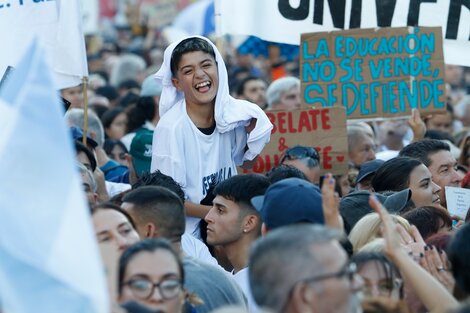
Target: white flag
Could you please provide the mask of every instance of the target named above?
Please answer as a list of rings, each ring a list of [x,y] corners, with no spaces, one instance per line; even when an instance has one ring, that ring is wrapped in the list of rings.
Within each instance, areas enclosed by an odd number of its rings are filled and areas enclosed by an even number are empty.
[[[79,0],[45,0],[41,1],[21,0],[9,0],[0,2],[0,28],[2,32],[0,44],[0,79],[8,66],[16,67],[32,39],[37,37],[44,46],[52,68],[56,85],[60,89],[79,85],[83,77],[88,76],[87,62],[84,38],[82,30],[82,18]]]
[[[108,302],[104,268],[100,260],[99,253],[76,164],[70,135],[63,118],[63,109],[54,86],[50,69],[46,64],[44,50],[34,41],[12,75],[0,91],[0,169],[0,213],[0,299],[3,312],[20,313],[42,312],[53,313],[108,313]]]

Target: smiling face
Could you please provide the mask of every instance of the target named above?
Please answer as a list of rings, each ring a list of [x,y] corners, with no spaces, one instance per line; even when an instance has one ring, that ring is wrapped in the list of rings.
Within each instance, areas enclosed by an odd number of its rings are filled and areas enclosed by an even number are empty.
[[[420,164],[411,171],[409,181],[409,187],[413,193],[411,198],[414,204],[418,207],[426,206],[434,204],[440,204],[440,199],[439,192],[441,189],[437,184],[432,181],[432,176],[430,171],[424,164]]]
[[[171,78],[176,89],[184,93],[186,104],[189,106],[197,106],[201,105],[214,104],[217,93],[219,81],[217,64],[214,58],[210,54],[200,51],[196,51],[183,54],[177,68],[175,77]]]

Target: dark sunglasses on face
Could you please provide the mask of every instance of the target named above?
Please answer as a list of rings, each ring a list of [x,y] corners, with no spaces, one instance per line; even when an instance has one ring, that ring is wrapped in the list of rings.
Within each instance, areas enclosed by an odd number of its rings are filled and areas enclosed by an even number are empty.
[[[316,149],[315,149],[311,147],[299,146],[295,146],[295,147],[287,149],[281,160],[281,164],[282,163],[287,159],[288,160],[294,160],[299,159],[310,158],[317,161],[319,164],[320,160],[320,157]]]

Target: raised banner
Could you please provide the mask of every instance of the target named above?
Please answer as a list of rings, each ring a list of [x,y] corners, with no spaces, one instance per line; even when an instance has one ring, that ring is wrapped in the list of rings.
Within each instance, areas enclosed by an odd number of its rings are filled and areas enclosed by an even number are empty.
[[[303,109],[288,111],[267,111],[266,113],[273,125],[270,142],[265,147],[257,159],[256,163],[251,172],[260,173],[265,173],[270,171],[274,167],[279,165],[282,156],[286,149],[298,145],[313,147],[319,152],[321,169],[322,174],[329,172],[335,174],[346,174],[348,169],[348,153],[345,110],[341,106],[328,108],[317,108]]]
[[[347,119],[365,119],[394,117],[410,115],[413,108],[419,109],[422,114],[444,112],[446,100],[445,91],[442,40],[440,28],[401,27],[401,28],[363,29],[302,34],[300,50],[300,66],[301,94],[305,105],[320,107],[330,107],[334,105],[345,106]]]
[[[445,63],[470,66],[470,9],[470,1],[466,0],[359,0],[239,0],[220,0],[221,34],[255,35],[265,40],[299,45],[301,33],[330,31],[335,30],[362,28],[393,27],[420,26],[441,27],[444,40]]]
[[[4,74],[8,66],[16,67],[20,60],[20,56],[24,54],[33,39],[37,38],[45,48],[47,61],[52,67],[55,85],[60,89],[76,86],[82,83],[82,78],[88,76],[87,60],[86,56],[85,41],[82,29],[82,20],[80,0],[14,0],[4,1],[0,0],[0,27],[3,31],[0,49],[0,77]]]

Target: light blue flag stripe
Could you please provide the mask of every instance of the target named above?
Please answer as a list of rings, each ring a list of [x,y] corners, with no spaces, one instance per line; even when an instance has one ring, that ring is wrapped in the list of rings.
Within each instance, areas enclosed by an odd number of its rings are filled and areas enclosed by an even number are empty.
[[[40,312],[91,312],[108,313],[107,297],[104,274],[79,178],[75,165],[73,149],[69,133],[63,119],[62,107],[52,81],[52,77],[42,49],[35,42],[0,92],[0,134],[9,136],[0,138],[0,300],[5,311],[13,313]]]

